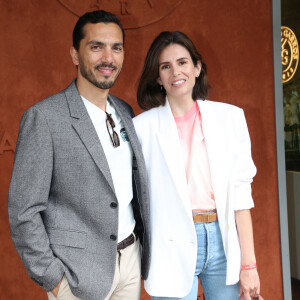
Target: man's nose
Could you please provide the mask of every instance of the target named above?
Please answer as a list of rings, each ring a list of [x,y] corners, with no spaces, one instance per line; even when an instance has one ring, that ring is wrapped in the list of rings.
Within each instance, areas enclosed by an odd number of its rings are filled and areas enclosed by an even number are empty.
[[[112,51],[109,49],[105,49],[103,53],[102,60],[103,62],[110,63],[113,61]]]

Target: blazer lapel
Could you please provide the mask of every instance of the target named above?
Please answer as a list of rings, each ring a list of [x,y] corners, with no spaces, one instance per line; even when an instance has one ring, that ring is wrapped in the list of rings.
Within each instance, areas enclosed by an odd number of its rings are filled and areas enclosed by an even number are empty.
[[[138,179],[140,190],[144,197],[148,191],[147,188],[147,180],[146,176],[147,172],[146,170],[144,158],[140,144],[133,124],[132,117],[128,111],[128,107],[122,109],[122,105],[118,104],[119,100],[114,97],[113,95],[109,95],[109,99],[121,119],[126,131],[127,135],[128,136],[135,160],[133,162],[133,169],[137,167],[138,173]],[[149,212],[149,205],[148,201],[143,201],[142,202],[140,198],[140,204],[144,212]],[[144,215],[144,219],[149,217],[149,213]],[[137,181],[134,182],[137,184]]]
[[[116,98],[112,95],[109,95],[109,99],[111,103],[120,117],[125,128],[127,134],[130,141],[130,144],[135,155],[139,156],[142,158],[141,150],[137,148],[139,145],[137,141],[138,141],[135,130],[133,125],[132,118],[128,112],[124,113],[122,109],[117,103],[114,98]]]
[[[72,117],[72,125],[78,135],[87,149],[96,164],[104,176],[114,193],[115,193],[113,182],[106,157],[95,129],[86,109],[82,100],[79,94],[76,86],[74,81],[65,91],[66,98],[68,103],[71,119]]]
[[[189,192],[187,182],[186,174],[181,146],[179,138],[175,121],[170,108],[167,98],[165,106],[161,106],[158,108],[159,120],[159,126],[158,139],[164,158],[166,162],[173,181],[178,193],[184,204],[188,212],[191,213],[191,210],[189,196]]]
[[[222,130],[225,124],[220,123],[220,119],[216,113],[213,107],[211,102],[206,100],[204,101],[198,99],[198,103],[201,115],[202,121],[203,132],[205,139],[208,154],[208,158],[210,167],[211,176],[215,198],[216,203],[218,208],[224,210],[225,212],[228,211],[228,204],[226,200],[227,196],[228,178],[228,158],[227,147],[224,147],[227,143],[225,134],[223,134]]]
[[[138,168],[141,182],[147,182],[145,175],[146,174],[145,163],[140,144],[139,144],[135,129],[132,120],[132,118],[128,112],[124,113],[122,109],[117,103],[115,100],[113,95],[109,95],[109,99],[114,107],[116,111],[119,115],[125,128],[127,134],[135,157],[136,157],[137,166]]]

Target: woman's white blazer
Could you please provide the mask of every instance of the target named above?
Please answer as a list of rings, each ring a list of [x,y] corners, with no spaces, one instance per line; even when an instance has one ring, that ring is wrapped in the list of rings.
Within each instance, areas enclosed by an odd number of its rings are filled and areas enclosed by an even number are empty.
[[[176,125],[167,99],[166,104],[143,113],[134,118],[134,123],[144,156],[147,170],[150,203],[151,243],[151,260],[149,276],[145,282],[145,289],[151,296],[178,297],[183,297],[187,295],[192,287],[197,255],[197,242],[195,229],[193,221],[183,157]],[[251,155],[251,148],[249,135],[243,110],[232,105],[218,102],[198,100],[202,121],[203,131],[207,148],[213,187],[222,239],[227,261],[227,269],[226,284],[236,284],[239,280],[241,255],[235,220],[234,210],[249,209],[254,206],[251,194],[251,183],[256,171]]]

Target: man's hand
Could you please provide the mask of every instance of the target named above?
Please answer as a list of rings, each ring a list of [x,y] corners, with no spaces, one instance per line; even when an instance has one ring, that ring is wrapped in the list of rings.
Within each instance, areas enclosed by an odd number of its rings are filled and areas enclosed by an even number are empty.
[[[62,279],[58,284],[51,292],[54,296],[55,297],[57,297],[60,285],[62,281]]]

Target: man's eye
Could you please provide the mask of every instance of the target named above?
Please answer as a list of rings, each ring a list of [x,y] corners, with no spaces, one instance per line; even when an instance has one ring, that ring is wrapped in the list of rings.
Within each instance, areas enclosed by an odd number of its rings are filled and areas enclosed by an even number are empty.
[[[122,52],[123,50],[124,49],[120,46],[116,46],[118,47],[114,47],[113,50],[117,52]]]
[[[97,51],[101,49],[102,48],[98,45],[93,45],[91,48],[92,50]]]

